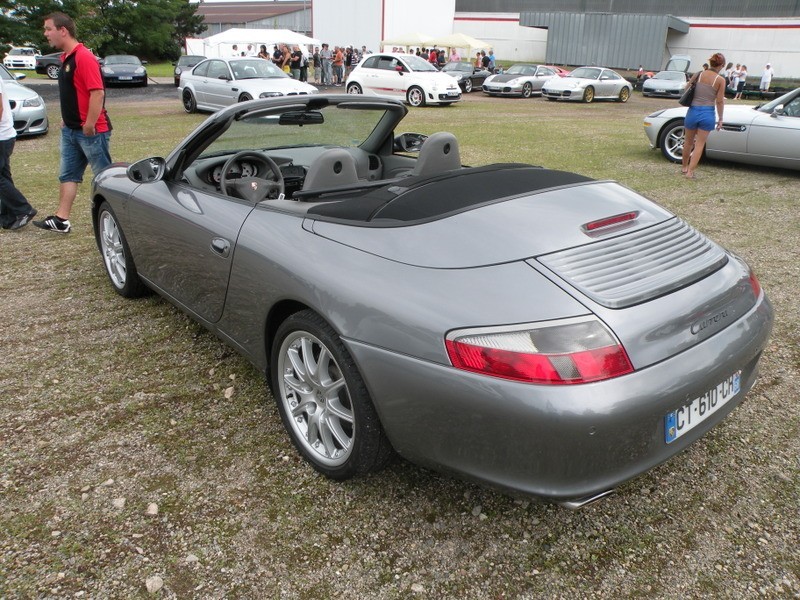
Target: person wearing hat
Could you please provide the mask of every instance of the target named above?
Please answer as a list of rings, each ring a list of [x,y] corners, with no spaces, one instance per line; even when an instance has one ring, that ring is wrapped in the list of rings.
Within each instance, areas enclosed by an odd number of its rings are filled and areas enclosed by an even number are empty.
[[[771,81],[774,76],[774,71],[770,63],[767,63],[763,72],[759,87],[760,91],[765,92],[770,88]]]

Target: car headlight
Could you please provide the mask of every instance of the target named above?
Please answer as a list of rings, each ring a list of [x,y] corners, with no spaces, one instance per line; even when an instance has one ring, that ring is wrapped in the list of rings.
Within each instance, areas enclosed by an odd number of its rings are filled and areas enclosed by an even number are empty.
[[[515,86],[519,84],[520,80],[518,77],[507,82],[508,85],[511,86]]]
[[[146,72],[144,67],[137,67],[136,71],[135,69],[135,74],[140,75],[140,74],[144,74]]]
[[[463,78],[463,74],[461,73],[456,73],[452,75],[457,81],[459,81]]]
[[[283,93],[275,91],[270,91],[272,92],[263,92],[259,94],[259,98],[263,98],[276,97],[283,96]]]
[[[25,99],[22,104],[23,107],[39,107],[43,105],[43,101],[42,101],[41,97],[37,96],[38,97]]]
[[[180,67],[176,67],[174,71],[175,75],[180,75],[180,74],[182,71]]]
[[[114,74],[114,72],[112,68],[105,66],[102,67],[102,72],[106,74]]]

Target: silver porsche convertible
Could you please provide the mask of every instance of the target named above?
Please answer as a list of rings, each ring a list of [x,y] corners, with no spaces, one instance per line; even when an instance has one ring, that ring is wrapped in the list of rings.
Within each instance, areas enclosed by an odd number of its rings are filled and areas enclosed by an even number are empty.
[[[753,385],[773,321],[771,306],[749,266],[673,214],[618,183],[517,163],[462,167],[457,138],[445,131],[428,136],[397,131],[407,110],[400,101],[349,95],[314,95],[248,101],[213,114],[168,155],[108,168],[93,181],[92,208],[97,244],[113,290],[131,299],[154,290],[237,349],[267,376],[285,428],[301,455],[325,476],[341,480],[380,469],[395,453],[419,464],[515,492],[542,497],[575,507],[591,501],[685,449],[733,411]]]

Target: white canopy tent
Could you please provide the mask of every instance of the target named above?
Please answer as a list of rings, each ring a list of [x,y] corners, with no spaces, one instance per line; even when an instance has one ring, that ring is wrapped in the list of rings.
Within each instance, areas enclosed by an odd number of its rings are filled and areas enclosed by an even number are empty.
[[[400,46],[404,47],[415,46],[426,46],[432,37],[423,33],[415,32],[411,32],[394,36],[380,41],[382,47],[391,46]]]
[[[272,46],[276,44],[299,45],[303,51],[307,51],[309,46],[317,46],[321,44],[320,40],[303,35],[287,29],[266,29],[232,28],[206,38],[190,38],[186,40],[186,54],[202,55],[209,57],[231,56],[232,52],[232,46],[237,45],[240,52],[245,51],[248,44],[252,45],[257,52],[261,44],[267,45],[268,52],[272,52]]]
[[[470,49],[484,49],[488,51],[491,47],[491,44],[463,33],[453,33],[448,35],[431,38],[426,43],[431,46],[435,45],[438,47]]]

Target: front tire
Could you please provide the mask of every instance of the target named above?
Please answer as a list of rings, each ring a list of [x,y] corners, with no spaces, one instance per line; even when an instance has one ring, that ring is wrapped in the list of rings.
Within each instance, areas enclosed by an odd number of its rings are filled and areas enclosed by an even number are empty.
[[[591,85],[585,89],[582,100],[586,103],[591,103],[594,99],[595,94],[594,89]]]
[[[408,104],[414,107],[419,107],[425,105],[425,95],[422,89],[417,86],[413,86],[407,90],[407,100]]]
[[[103,202],[99,209],[97,221],[96,239],[101,253],[106,271],[114,289],[119,295],[128,298],[136,298],[147,294],[148,290],[139,277],[127,241],[114,213],[107,201]]]
[[[182,95],[182,99],[183,105],[185,112],[190,113],[190,114],[196,112],[197,108],[196,100],[192,91],[188,89],[184,89]]]
[[[239,103],[244,102],[246,102],[253,99],[252,95],[249,95],[251,94],[244,92],[246,93],[243,93],[239,96],[238,101]]]
[[[382,469],[392,456],[392,450],[383,430],[365,385],[352,358],[336,332],[321,316],[309,309],[293,314],[279,326],[274,339],[271,356],[271,375],[272,389],[281,417],[294,445],[315,470],[334,480],[343,480]]]
[[[58,79],[60,71],[60,66],[56,65],[48,65],[46,69],[46,73],[49,79]]]
[[[358,95],[363,94],[363,91],[360,85],[356,83],[351,83],[347,88],[347,90],[346,90],[348,94]]]
[[[473,84],[471,79],[469,78],[468,78],[464,80],[464,92],[467,93],[471,93],[473,90]]]
[[[532,96],[533,92],[533,88],[531,83],[527,82],[523,84],[523,85],[521,93],[523,98],[529,98]]]
[[[630,91],[627,87],[623,87],[620,91],[619,93],[618,100],[619,102],[623,103],[627,102],[630,97]]]
[[[659,140],[659,146],[664,157],[673,162],[680,163],[682,159],[685,137],[684,119],[678,119],[667,124],[660,133]]]

